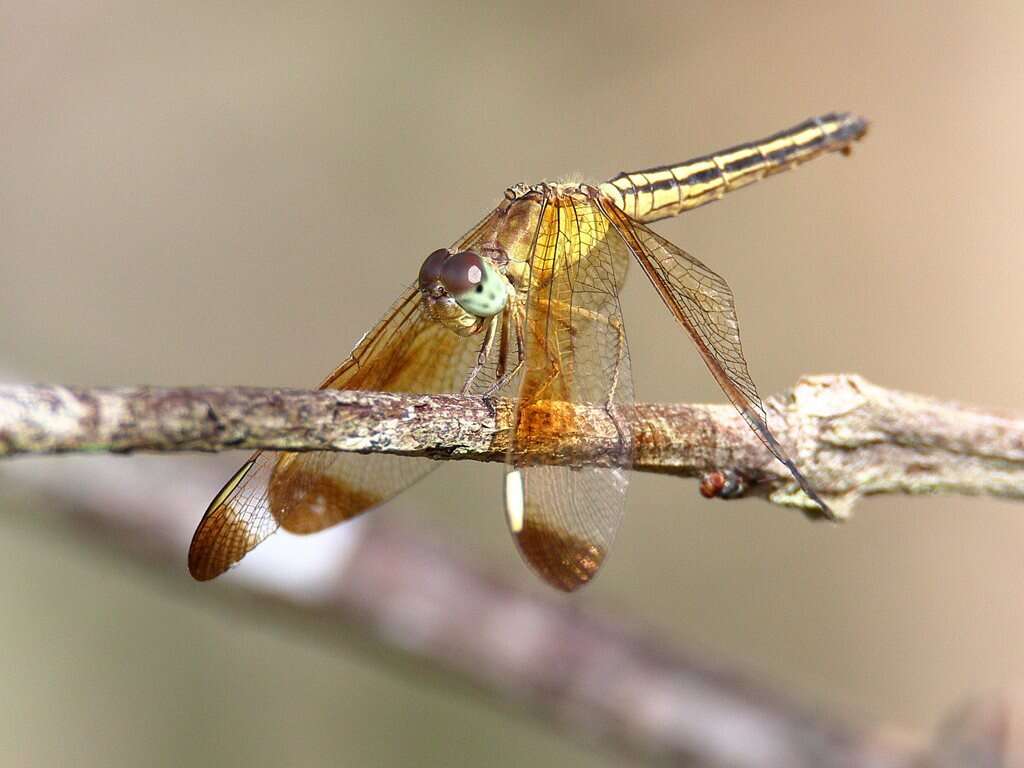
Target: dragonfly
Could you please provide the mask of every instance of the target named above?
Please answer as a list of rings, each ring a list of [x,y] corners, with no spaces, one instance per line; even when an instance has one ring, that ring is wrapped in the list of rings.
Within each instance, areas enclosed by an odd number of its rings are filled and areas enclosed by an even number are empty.
[[[590,582],[604,562],[621,521],[635,440],[627,413],[634,397],[628,345],[618,296],[629,264],[637,262],[668,310],[691,339],[714,379],[760,440],[788,470],[818,517],[834,517],[769,428],[764,408],[742,352],[733,294],[724,278],[646,226],[719,199],[726,194],[830,152],[846,153],[867,132],[867,120],[849,113],[829,113],[765,138],[676,164],[623,173],[602,184],[551,182],[510,186],[499,204],[464,236],[426,256],[417,278],[320,388],[430,394],[513,395],[514,411],[509,433],[503,498],[507,522],[522,558],[549,585],[570,592]],[[207,580],[223,573],[279,528],[306,535],[351,519],[385,502],[427,474],[438,463],[422,458],[377,454],[257,451],[212,500],[192,540],[187,564],[194,579]],[[606,455],[597,460],[540,463],[537,449],[579,432],[572,407],[581,403],[606,409],[616,427]]]

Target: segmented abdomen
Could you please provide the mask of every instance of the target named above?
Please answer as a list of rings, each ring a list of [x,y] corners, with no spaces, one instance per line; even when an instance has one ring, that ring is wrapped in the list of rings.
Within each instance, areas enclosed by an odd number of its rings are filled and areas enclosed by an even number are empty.
[[[621,174],[599,186],[632,220],[650,222],[669,217],[720,198],[727,193],[772,174],[782,172],[828,152],[845,151],[867,132],[867,120],[849,113],[832,113],[807,120],[792,128],[762,139],[681,163]]]

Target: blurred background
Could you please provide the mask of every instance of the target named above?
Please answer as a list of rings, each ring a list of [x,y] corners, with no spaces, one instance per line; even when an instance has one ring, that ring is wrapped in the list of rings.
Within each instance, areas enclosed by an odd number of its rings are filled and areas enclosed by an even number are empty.
[[[553,3],[524,1],[495,8],[466,3],[0,2],[0,377],[75,384],[313,385],[337,363],[414,277],[424,256],[472,226],[511,183],[578,174],[593,180],[749,141],[831,109],[859,111],[872,119],[872,131],[850,158],[828,157],[656,227],[728,278],[736,294],[748,362],[763,394],[781,391],[805,373],[855,371],[879,384],[1011,410],[1024,405],[1019,212],[1024,198],[1024,154],[1019,153],[1024,17],[1020,4],[854,3]],[[467,691],[274,623],[219,610],[184,571],[188,532],[241,456],[26,460],[64,481],[70,498],[83,477],[116,479],[134,465],[165,473],[167,492],[195,503],[182,521],[180,577],[159,578],[65,532],[47,498],[0,474],[0,650],[0,764],[421,765],[619,764]],[[618,613],[855,722],[928,729],[962,696],[1024,681],[1024,508],[1006,501],[953,498],[869,498],[845,527],[823,526],[762,502],[708,503],[690,481],[636,474],[614,553],[596,583],[568,600]],[[537,587],[510,543],[500,507],[498,466],[446,465],[377,514],[427,529],[518,584]],[[634,270],[623,297],[639,400],[718,401],[723,397],[646,282]],[[251,557],[272,560],[284,575],[326,545],[279,535]],[[181,488],[175,478],[195,473],[210,481]],[[452,489],[480,503],[452,506]]]

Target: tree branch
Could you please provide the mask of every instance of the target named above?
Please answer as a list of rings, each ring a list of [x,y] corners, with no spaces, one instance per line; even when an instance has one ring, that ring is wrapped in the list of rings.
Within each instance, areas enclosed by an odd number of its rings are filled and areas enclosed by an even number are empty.
[[[372,639],[356,647],[441,671],[513,706],[523,706],[587,742],[598,741],[630,755],[698,768],[992,768],[1011,764],[1024,710],[1002,696],[974,701],[954,713],[929,747],[916,737],[844,724],[760,687],[714,664],[676,652],[626,621],[579,610],[574,604],[522,591],[465,562],[446,546],[377,521],[377,525],[350,525],[329,555],[283,576],[271,563],[250,562],[223,586],[203,589],[211,598],[228,600],[254,615],[310,628],[335,641],[357,635]],[[5,386],[0,389],[0,455],[80,451],[211,450],[234,447],[382,449],[490,459],[502,458],[499,451],[478,448],[499,441],[505,405],[463,398],[269,390],[83,390]],[[999,468],[1019,484],[1021,422],[881,389],[854,377],[814,377],[771,406],[789,430],[817,448],[801,457],[861,451],[881,459],[888,450],[899,463],[903,451],[933,458],[933,472],[953,473],[955,456],[978,461],[983,475]],[[18,479],[66,500],[77,528],[185,584],[184,549],[194,520],[186,511],[200,509],[212,484],[177,470],[170,485],[166,469],[146,463],[70,463],[53,473],[46,464],[15,462],[1,468],[4,479]],[[721,458],[759,460],[761,450],[727,409],[715,406],[640,406],[636,426],[658,440],[637,443],[645,469],[695,475]],[[879,477],[912,471],[880,467]],[[668,439],[675,431],[684,435],[682,447]],[[944,489],[973,487],[946,482]]]
[[[448,395],[409,395],[356,391],[231,388],[97,388],[0,386],[0,456],[78,452],[213,451],[241,448],[375,452],[443,459],[502,461],[507,454],[513,414],[512,401]],[[855,375],[822,375],[802,378],[792,390],[768,400],[769,421],[814,486],[844,515],[861,495],[881,493],[990,495],[1024,499],[1024,420],[878,387]],[[634,470],[705,478],[703,492],[728,498],[754,492],[786,506],[813,507],[730,405],[639,404],[623,416],[632,420],[635,437]],[[531,446],[531,458],[545,463],[605,462],[617,444],[616,424],[603,407],[550,403],[536,403],[532,416],[572,426],[558,432],[559,439]]]

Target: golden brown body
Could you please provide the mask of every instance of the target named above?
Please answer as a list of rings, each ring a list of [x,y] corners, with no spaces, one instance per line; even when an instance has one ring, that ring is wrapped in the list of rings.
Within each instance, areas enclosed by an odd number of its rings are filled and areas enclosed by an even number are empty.
[[[644,223],[682,212],[829,151],[844,151],[866,132],[866,122],[848,115],[825,115],[765,139],[679,164],[621,175],[597,187],[584,184],[516,185],[484,220],[448,248],[435,251],[424,264],[419,285],[411,287],[321,387],[418,393],[467,392],[514,395],[517,405],[507,461],[505,505],[509,527],[525,560],[551,585],[568,591],[587,583],[600,568],[621,519],[634,441],[625,408],[634,401],[629,355],[618,296],[629,262],[636,260],[667,307],[690,336],[715,379],[763,442],[789,469],[806,496],[808,513],[827,517],[831,513],[772,434],[742,352],[733,297],[727,283],[704,264],[647,228]],[[227,569],[280,526],[297,533],[311,533],[357,515],[395,495],[434,467],[429,461],[384,455],[257,452],[214,499],[193,539],[188,568],[196,579],[210,579]],[[549,449],[580,428],[565,403],[588,403],[606,407],[616,428],[607,456],[585,461],[566,452],[556,465],[535,465],[530,459],[539,445]],[[462,265],[462,273],[449,274],[452,265]]]
[[[791,128],[762,139],[681,163],[621,174],[599,187],[632,220],[647,223],[672,216],[719,199],[730,192],[748,185],[767,176],[785,171],[828,152],[847,152],[852,143],[865,135],[868,124],[863,118],[846,113],[833,113],[807,120]]]

